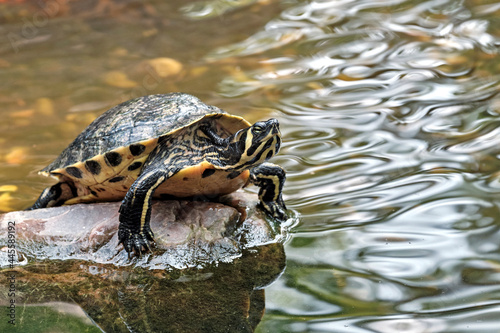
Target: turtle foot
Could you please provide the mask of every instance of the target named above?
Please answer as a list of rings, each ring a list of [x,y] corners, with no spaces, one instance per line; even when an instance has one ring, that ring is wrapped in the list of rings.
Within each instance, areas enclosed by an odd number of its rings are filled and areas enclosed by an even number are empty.
[[[270,216],[274,219],[282,223],[286,222],[288,218],[285,205],[282,202],[281,204],[276,202],[261,202],[260,204],[261,206],[267,213]]]
[[[141,257],[144,253],[151,252],[152,245],[154,245],[154,241],[153,234],[150,230],[146,230],[143,232],[135,232],[127,228],[120,228],[118,236],[119,238],[119,243],[123,244],[124,247],[128,254],[129,258],[131,258],[132,254],[137,257]]]

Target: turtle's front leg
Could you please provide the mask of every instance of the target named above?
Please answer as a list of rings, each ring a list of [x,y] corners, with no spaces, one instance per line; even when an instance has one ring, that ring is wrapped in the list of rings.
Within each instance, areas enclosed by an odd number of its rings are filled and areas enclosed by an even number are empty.
[[[133,252],[139,256],[144,252],[150,251],[150,243],[154,242],[154,236],[150,226],[150,222],[152,198],[155,189],[164,182],[167,177],[166,171],[162,170],[156,170],[150,171],[144,170],[130,188],[122,202],[119,212],[119,219],[120,221],[118,235],[119,243],[123,243],[125,249],[129,255]]]
[[[286,209],[282,196],[282,190],[286,177],[286,173],[280,166],[269,163],[263,163],[258,166],[250,170],[250,181],[257,186],[260,187],[259,196],[260,202],[266,212],[275,218],[283,222],[287,220]]]

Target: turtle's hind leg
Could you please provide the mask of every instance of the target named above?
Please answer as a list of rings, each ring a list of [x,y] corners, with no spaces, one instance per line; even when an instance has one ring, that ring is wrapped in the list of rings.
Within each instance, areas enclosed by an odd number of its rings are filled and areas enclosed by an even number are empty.
[[[269,163],[263,163],[258,166],[250,170],[250,181],[257,186],[260,187],[259,196],[260,202],[265,211],[274,218],[275,218],[282,222],[287,221],[286,208],[282,196],[282,190],[286,177],[286,173],[280,166]]]
[[[56,184],[45,189],[34,204],[26,210],[32,210],[42,208],[60,206],[68,200],[77,196],[76,190],[70,183],[66,182],[60,182]]]

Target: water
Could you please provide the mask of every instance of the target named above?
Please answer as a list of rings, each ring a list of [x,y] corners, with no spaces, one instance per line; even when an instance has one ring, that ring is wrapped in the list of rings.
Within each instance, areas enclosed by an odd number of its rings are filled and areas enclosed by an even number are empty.
[[[257,332],[498,332],[500,325],[500,181],[499,85],[500,5],[493,1],[338,1],[262,1],[150,2],[143,4],[129,0],[104,9],[98,6],[76,10],[73,2],[64,3],[44,24],[34,24],[37,5],[6,5],[0,35],[0,63],[1,115],[9,121],[0,124],[0,184],[17,186],[5,189],[0,200],[2,209],[20,209],[28,205],[50,181],[36,176],[36,170],[49,163],[97,114],[125,99],[147,93],[185,91],[252,121],[273,117],[279,118],[284,138],[283,148],[274,161],[286,168],[288,176],[285,192],[286,204],[302,216],[285,248],[288,266],[282,276],[266,289],[266,312]],[[144,61],[166,57],[178,60],[183,68],[175,74],[159,77],[144,67]],[[23,24],[33,22],[36,32],[23,36]],[[12,43],[12,32],[22,37],[20,42]]]

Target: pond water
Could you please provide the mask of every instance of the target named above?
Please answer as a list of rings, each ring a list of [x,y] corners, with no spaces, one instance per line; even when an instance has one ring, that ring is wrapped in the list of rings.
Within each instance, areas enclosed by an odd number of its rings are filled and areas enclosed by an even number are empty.
[[[251,121],[278,117],[285,142],[279,155],[272,160],[286,168],[288,177],[284,192],[286,205],[301,215],[285,248],[287,268],[277,281],[266,288],[266,311],[257,332],[498,332],[500,328],[500,110],[499,87],[500,3],[486,0],[379,1],[373,0],[289,1],[259,0],[223,1],[93,1],[49,0],[0,2],[0,106],[0,210],[21,210],[34,201],[42,189],[53,182],[37,175],[89,122],[108,108],[137,95],[184,91]]]

